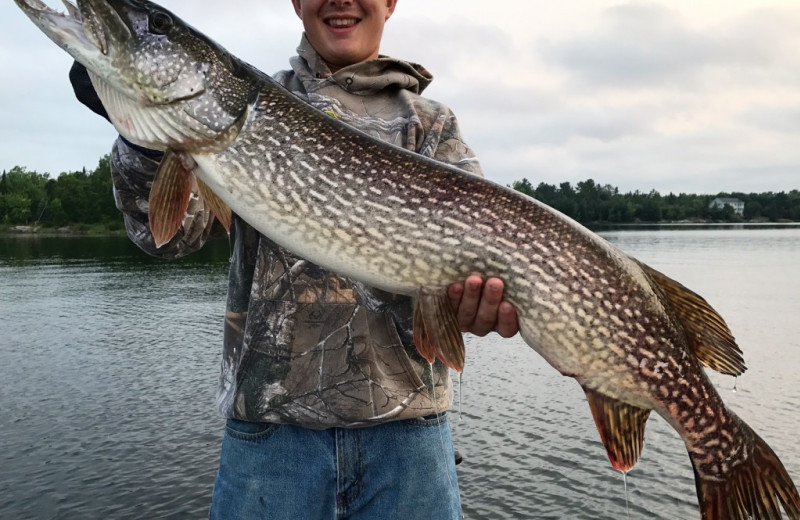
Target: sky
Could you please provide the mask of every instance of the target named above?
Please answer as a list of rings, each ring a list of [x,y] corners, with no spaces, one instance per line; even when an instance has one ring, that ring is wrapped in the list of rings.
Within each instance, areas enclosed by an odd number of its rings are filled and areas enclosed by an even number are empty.
[[[533,185],[590,180],[626,191],[672,193],[773,192],[800,189],[800,7],[798,0],[685,0],[655,1],[576,0],[557,2],[537,0],[399,0],[394,16],[387,22],[381,53],[423,64],[436,78],[424,95],[448,105],[457,115],[466,142],[475,150],[489,179],[505,185],[526,177]],[[12,2],[6,0],[0,8],[0,170],[20,166],[55,176],[62,172],[96,167],[99,158],[108,153],[116,133],[110,125],[75,101],[67,76],[72,59],[42,34]],[[288,58],[293,55],[303,29],[288,0],[161,0],[161,4],[247,62],[268,73],[288,68]],[[61,7],[57,0],[46,0],[51,7]]]

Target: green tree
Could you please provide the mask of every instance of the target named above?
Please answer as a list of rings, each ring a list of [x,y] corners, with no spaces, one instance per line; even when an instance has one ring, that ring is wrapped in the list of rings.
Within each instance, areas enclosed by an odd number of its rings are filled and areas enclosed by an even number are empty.
[[[558,188],[554,185],[548,184],[541,181],[537,186],[535,193],[535,198],[546,204],[551,205],[555,204],[558,198],[559,192]]]
[[[106,155],[99,160],[97,167],[93,170],[89,176],[89,195],[91,198],[93,217],[93,221],[107,223],[113,221],[121,221],[121,215],[119,211],[116,207],[113,195],[113,187],[110,169],[110,160],[109,155]]]
[[[601,220],[600,195],[599,188],[595,183],[593,179],[577,182],[576,199],[577,197],[577,220],[584,222],[595,222]]]
[[[59,198],[63,209],[71,223],[88,223],[93,221],[90,218],[92,214],[90,193],[88,191],[88,177],[84,171],[63,173],[57,178],[57,182],[54,189],[53,198]]]
[[[41,221],[43,225],[56,228],[64,226],[69,223],[69,218],[64,210],[60,198],[55,198],[51,199],[44,213],[43,213]]]
[[[36,172],[30,172],[24,167],[16,166],[4,173],[0,181],[2,187],[0,201],[0,220],[6,223],[17,224],[26,224],[35,220],[38,215],[37,211],[46,197],[45,185],[49,174],[40,174]]]
[[[608,221],[614,223],[628,223],[633,221],[636,209],[633,203],[625,198],[624,196],[615,196],[611,202],[609,210]]]
[[[531,197],[535,197],[535,191],[533,187],[526,177],[521,180],[514,181],[511,187],[515,190]]]
[[[48,174],[40,174],[19,166],[3,172],[0,178],[0,222],[11,224],[20,224],[40,221],[44,225],[58,227],[67,224],[88,224],[101,223],[118,228],[123,218],[115,206],[110,170],[109,155],[99,159],[96,169],[90,172],[84,170],[64,173],[51,179]]]
[[[8,193],[0,196],[0,209],[3,214],[3,222],[11,224],[28,224],[31,220],[31,202],[29,198],[20,193]]]
[[[800,190],[795,189],[789,192],[788,196],[789,200],[789,213],[787,218],[794,221],[800,221]]]
[[[578,182],[575,189],[567,182],[555,185],[540,182],[534,190],[530,181],[525,179],[511,184],[514,188],[533,196],[542,202],[584,223],[603,222],[622,223],[640,221],[651,222],[693,220],[709,220],[729,222],[738,222],[764,218],[774,221],[785,220],[800,221],[800,189],[787,192],[745,193],[737,192],[713,195],[680,193],[663,196],[657,191],[643,192],[638,191],[621,194],[618,189],[610,185],[601,185],[590,179]],[[710,208],[710,201],[717,197],[730,197],[742,200],[745,204],[744,215],[738,215],[731,207],[719,209]]]

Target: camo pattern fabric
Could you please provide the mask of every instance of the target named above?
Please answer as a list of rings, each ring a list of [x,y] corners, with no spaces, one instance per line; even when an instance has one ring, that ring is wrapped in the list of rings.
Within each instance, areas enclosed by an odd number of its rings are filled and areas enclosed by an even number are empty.
[[[309,428],[352,427],[423,416],[448,409],[452,400],[452,385],[448,369],[438,361],[431,367],[414,349],[411,330],[412,302],[408,297],[389,294],[337,275],[298,257],[273,243],[235,215],[231,231],[232,250],[218,404],[222,415],[248,421],[294,424]],[[471,150],[462,141],[455,116],[447,107],[419,96],[433,78],[422,66],[382,56],[332,73],[303,36],[297,55],[290,60],[292,70],[280,72],[274,77],[289,90],[322,111],[378,138],[480,175],[480,167]],[[117,205],[124,214],[128,235],[144,252],[168,258],[180,257],[199,249],[208,239],[224,234],[201,199],[193,197],[181,231],[167,244],[156,250],[147,223],[147,198],[158,164],[118,140],[112,152],[112,171]]]

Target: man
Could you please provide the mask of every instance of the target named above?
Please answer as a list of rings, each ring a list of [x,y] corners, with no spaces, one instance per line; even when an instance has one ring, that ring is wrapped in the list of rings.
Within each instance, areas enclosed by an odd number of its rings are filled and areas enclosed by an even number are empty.
[[[218,404],[227,421],[210,515],[213,519],[274,519],[395,518],[458,519],[461,513],[450,430],[444,412],[451,404],[452,391],[449,371],[440,363],[429,365],[415,350],[411,333],[412,306],[408,297],[385,293],[327,271],[279,247],[234,215],[231,231],[232,253]],[[462,142],[456,119],[447,107],[418,95],[433,79],[424,67],[378,55],[384,27],[398,0],[291,0],[305,31],[291,69],[276,74],[277,81],[316,108],[377,138],[478,174],[481,169],[471,150]],[[111,164],[117,204],[123,213],[130,238],[147,253],[172,259],[195,251],[219,231],[202,199],[192,200],[181,230],[168,244],[156,249],[148,227],[146,200],[161,154],[136,147],[120,138],[113,147]],[[506,338],[518,332],[515,310],[502,300],[503,282],[474,275],[447,289],[463,331],[484,335],[494,330]],[[104,113],[79,66],[70,74],[79,99],[97,111]]]

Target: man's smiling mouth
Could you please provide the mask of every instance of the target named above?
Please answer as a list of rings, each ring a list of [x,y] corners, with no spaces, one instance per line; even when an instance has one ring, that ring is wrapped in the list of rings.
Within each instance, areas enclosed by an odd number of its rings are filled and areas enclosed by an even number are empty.
[[[334,27],[346,27],[356,25],[360,20],[357,18],[333,18],[326,20],[327,24]]]

